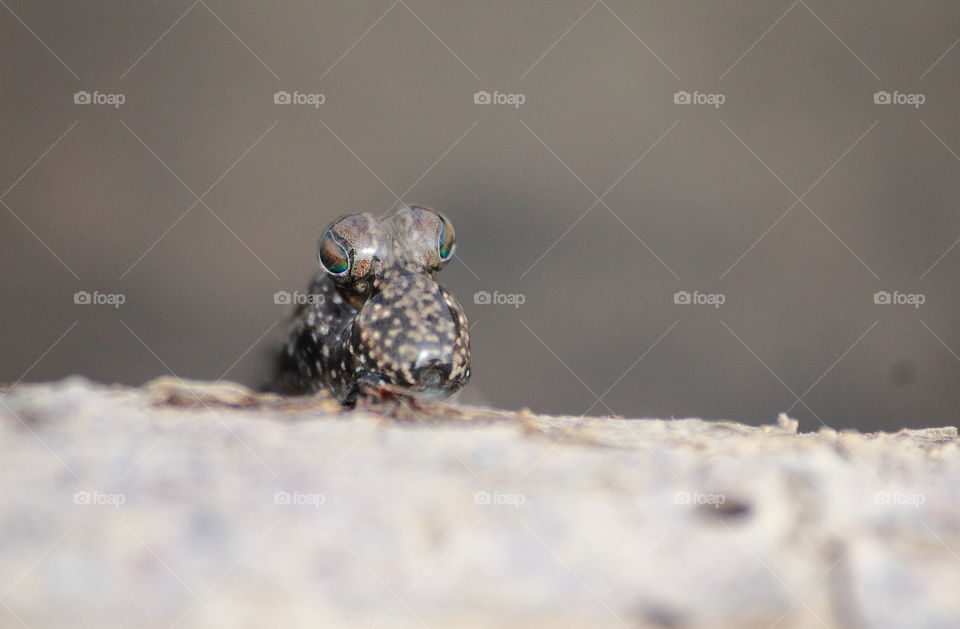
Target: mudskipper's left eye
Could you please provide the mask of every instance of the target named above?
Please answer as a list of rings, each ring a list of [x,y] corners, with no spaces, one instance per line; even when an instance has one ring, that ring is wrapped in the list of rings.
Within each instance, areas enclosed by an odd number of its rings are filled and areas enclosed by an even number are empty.
[[[441,261],[446,262],[451,258],[454,252],[456,243],[455,232],[453,226],[443,215],[439,216],[441,224],[438,240],[439,253]]]

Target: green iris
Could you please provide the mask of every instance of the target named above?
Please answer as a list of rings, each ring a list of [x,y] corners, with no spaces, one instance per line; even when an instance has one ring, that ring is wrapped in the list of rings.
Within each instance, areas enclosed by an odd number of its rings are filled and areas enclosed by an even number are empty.
[[[448,261],[452,255],[455,243],[455,234],[452,225],[445,219],[441,217],[441,229],[439,235],[439,253],[442,261]]]
[[[336,275],[344,274],[349,268],[349,258],[346,251],[334,238],[330,230],[327,230],[321,242],[318,253],[319,260],[327,272]]]

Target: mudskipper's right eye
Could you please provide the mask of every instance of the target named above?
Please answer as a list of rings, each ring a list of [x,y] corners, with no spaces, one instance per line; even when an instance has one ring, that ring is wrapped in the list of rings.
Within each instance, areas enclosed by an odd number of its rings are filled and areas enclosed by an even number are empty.
[[[350,264],[350,259],[347,250],[338,242],[330,229],[327,229],[322,238],[318,250],[318,258],[325,271],[331,275],[336,276],[343,276],[348,272]]]

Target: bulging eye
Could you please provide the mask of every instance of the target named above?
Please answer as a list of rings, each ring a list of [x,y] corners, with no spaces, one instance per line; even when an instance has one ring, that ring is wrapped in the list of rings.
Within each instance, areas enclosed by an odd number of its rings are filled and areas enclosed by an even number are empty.
[[[440,216],[441,226],[438,239],[439,252],[441,261],[447,262],[453,255],[455,248],[455,232],[451,223],[445,217]]]
[[[347,251],[338,243],[329,228],[325,233],[321,241],[318,251],[318,257],[320,262],[326,271],[332,275],[342,275],[346,274],[349,268],[350,261]]]

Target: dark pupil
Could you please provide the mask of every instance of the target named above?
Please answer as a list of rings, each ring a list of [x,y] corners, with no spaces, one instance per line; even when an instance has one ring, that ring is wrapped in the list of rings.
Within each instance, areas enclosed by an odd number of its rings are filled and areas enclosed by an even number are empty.
[[[328,272],[335,274],[342,273],[348,269],[349,261],[346,252],[335,240],[329,230],[325,235],[320,251],[320,261]]]
[[[442,259],[445,260],[451,256],[453,243],[453,239],[450,235],[445,221],[441,225],[441,230],[439,236],[439,252]]]

